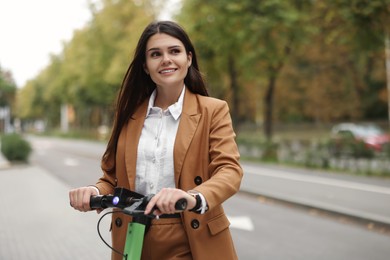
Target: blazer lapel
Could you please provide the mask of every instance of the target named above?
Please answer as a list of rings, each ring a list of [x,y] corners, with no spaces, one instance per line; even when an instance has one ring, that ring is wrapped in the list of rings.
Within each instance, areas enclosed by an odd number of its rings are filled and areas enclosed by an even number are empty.
[[[176,187],[179,187],[179,181],[184,159],[199,123],[200,117],[201,115],[198,111],[198,107],[196,95],[186,89],[181,117],[175,141],[174,150],[174,167],[175,181]]]
[[[135,190],[136,163],[137,157],[137,153],[138,145],[143,126],[145,119],[146,112],[148,105],[148,100],[147,98],[137,110],[133,116],[133,119],[130,119],[128,124],[126,136],[125,158],[126,172],[130,186],[130,190]]]

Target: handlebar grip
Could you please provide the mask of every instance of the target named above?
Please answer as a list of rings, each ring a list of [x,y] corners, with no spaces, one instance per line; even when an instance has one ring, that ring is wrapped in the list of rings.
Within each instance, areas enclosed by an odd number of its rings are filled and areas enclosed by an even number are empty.
[[[99,209],[103,208],[104,209],[109,207],[113,207],[115,206],[113,203],[114,196],[112,195],[94,195],[90,197],[90,208],[93,209]]]
[[[99,195],[95,196],[91,196],[90,199],[90,208],[92,209],[96,209],[103,208],[102,205],[103,196],[102,195]]]
[[[187,200],[184,198],[180,199],[175,203],[175,209],[180,211],[184,211],[187,207]]]

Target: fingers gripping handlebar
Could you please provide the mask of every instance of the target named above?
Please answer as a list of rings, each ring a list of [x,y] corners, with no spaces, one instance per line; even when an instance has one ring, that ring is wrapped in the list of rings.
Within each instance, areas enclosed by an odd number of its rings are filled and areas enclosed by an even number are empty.
[[[113,195],[105,195],[91,196],[90,202],[90,206],[92,209],[103,208],[112,208],[110,207],[124,208],[130,206],[134,203],[136,199],[142,199],[144,196],[138,193],[130,191],[130,190],[123,188],[115,188],[114,193]]]
[[[135,192],[133,192],[124,188],[115,188],[113,195],[106,195],[90,196],[90,208],[93,209],[117,208],[122,210],[106,212],[100,219],[98,223],[98,232],[100,237],[107,246],[120,255],[124,257],[123,259],[141,259],[137,254],[142,252],[142,241],[139,237],[143,238],[146,231],[147,233],[153,218],[158,217],[152,213],[145,215],[145,210],[148,204],[154,195],[150,195],[144,196]],[[101,219],[108,214],[118,213],[117,212],[132,216],[132,225],[129,224],[127,234],[130,238],[128,243],[127,241],[124,250],[125,254],[109,245],[103,238],[100,233],[99,227]],[[187,207],[187,200],[184,197],[175,203],[175,209],[178,211],[184,211]],[[141,245],[140,252],[137,248]],[[151,212],[157,209],[155,206]],[[166,217],[171,217],[169,213]],[[127,253],[131,251],[131,256]]]
[[[91,209],[108,208],[119,208],[123,209],[124,213],[133,216],[143,214],[147,205],[153,196],[154,195],[150,195],[144,196],[135,192],[133,192],[124,188],[115,188],[114,195],[105,195],[91,196],[90,201],[90,205]],[[184,211],[187,207],[187,200],[183,198],[177,201],[175,205],[175,209],[179,211]]]

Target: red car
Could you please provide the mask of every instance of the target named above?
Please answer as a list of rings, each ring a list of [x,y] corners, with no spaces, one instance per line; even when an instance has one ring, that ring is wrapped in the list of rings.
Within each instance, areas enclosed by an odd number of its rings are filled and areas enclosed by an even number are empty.
[[[334,136],[345,137],[351,137],[356,140],[364,142],[367,148],[371,149],[377,152],[382,152],[385,144],[390,144],[390,134],[385,132],[378,126],[374,124],[362,124],[346,123],[342,123],[337,125],[332,128],[332,133]]]

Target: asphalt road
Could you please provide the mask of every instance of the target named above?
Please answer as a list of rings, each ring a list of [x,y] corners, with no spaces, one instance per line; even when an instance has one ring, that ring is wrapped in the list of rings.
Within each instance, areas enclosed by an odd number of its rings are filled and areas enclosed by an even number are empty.
[[[232,232],[239,258],[244,260],[261,259],[294,259],[298,260],[321,259],[333,259],[337,260],[354,259],[389,259],[390,251],[390,234],[371,230],[372,225],[364,226],[355,223],[343,215],[330,215],[313,208],[302,208],[290,203],[286,204],[258,195],[241,193],[228,200],[225,204],[226,211],[232,223]],[[31,160],[32,163],[45,169],[70,187],[76,187],[84,185],[93,184],[101,174],[99,161],[104,149],[104,143],[39,137],[30,137],[34,150]],[[293,194],[292,190],[302,191],[299,196],[299,200],[311,200],[327,193],[329,198],[330,191],[319,192],[321,186],[329,188],[329,185],[320,185],[313,188],[313,181],[306,181],[304,186],[295,186],[303,184],[291,176],[302,178],[309,173],[295,169],[288,174],[295,174],[285,178],[275,177],[283,182],[277,182],[271,178],[272,167],[244,164],[245,175],[243,184],[246,188],[250,184],[252,188],[252,193],[262,190],[275,193],[279,188],[284,200]],[[388,208],[387,197],[375,197],[383,208]],[[373,180],[364,185],[379,187]],[[314,173],[310,176],[325,178],[321,173]],[[343,177],[335,180],[349,182],[348,177]],[[86,229],[95,229],[95,223],[91,223]],[[265,176],[253,174],[260,172],[270,173]],[[287,170],[280,172],[279,167],[276,174],[287,174]],[[347,208],[347,202],[342,201],[341,206]],[[339,187],[341,194],[345,194],[342,187]],[[384,183],[382,191],[386,191],[387,187]],[[328,202],[332,205],[337,198]],[[355,196],[355,189],[350,196]],[[373,209],[378,207],[372,204]],[[347,195],[351,189],[344,188],[348,190]]]
[[[328,173],[312,170],[294,169],[282,167],[268,166],[261,166],[254,164],[244,163],[245,179],[241,187],[246,191],[282,200],[322,209],[373,222],[380,224],[385,224],[390,226],[390,179],[359,176],[337,173]]]

